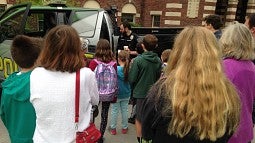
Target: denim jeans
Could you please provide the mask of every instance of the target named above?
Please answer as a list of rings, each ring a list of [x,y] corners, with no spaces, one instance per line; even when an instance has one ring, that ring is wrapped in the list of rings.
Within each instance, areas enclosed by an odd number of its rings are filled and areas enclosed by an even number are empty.
[[[119,110],[120,109],[122,117],[122,123],[121,121],[122,127],[122,129],[127,129],[128,127],[128,108],[129,98],[125,98],[123,99],[117,99],[117,102],[112,104],[111,107],[111,126],[110,124],[111,129],[116,129],[118,116]]]

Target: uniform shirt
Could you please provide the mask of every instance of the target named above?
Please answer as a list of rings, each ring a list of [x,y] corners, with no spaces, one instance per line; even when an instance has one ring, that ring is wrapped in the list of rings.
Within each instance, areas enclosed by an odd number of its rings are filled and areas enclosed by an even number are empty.
[[[117,48],[119,50],[124,50],[124,46],[128,46],[130,50],[130,51],[134,51],[136,50],[137,38],[138,38],[137,34],[136,34],[132,32],[129,36],[121,34],[118,39],[118,43]]]

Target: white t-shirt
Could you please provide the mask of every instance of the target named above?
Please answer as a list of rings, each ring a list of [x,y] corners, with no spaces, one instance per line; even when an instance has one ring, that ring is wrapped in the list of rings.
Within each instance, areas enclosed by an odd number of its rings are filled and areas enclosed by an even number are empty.
[[[75,122],[75,90],[76,72],[72,73],[55,71],[50,71],[45,69],[41,67],[37,67],[32,71],[30,79],[30,87],[31,95],[30,100],[33,105],[35,109],[36,115],[36,127],[33,139],[35,143],[68,143],[75,142],[76,127]],[[80,71],[80,100],[79,119],[78,130],[81,131],[88,127],[90,120],[91,113],[91,109],[92,105],[97,105],[99,101],[98,90],[96,81],[94,73],[88,68],[82,68]]]

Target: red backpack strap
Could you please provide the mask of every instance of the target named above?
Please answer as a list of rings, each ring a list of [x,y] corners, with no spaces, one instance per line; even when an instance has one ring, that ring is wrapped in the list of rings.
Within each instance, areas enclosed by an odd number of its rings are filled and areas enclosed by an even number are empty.
[[[75,92],[75,123],[78,123],[79,119],[79,107],[80,93],[80,70],[76,71],[76,77]]]

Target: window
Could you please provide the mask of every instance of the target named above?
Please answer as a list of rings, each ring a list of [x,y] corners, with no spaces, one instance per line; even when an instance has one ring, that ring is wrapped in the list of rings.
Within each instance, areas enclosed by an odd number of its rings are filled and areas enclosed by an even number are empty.
[[[134,19],[134,14],[132,13],[122,13],[121,21],[124,22],[122,21],[133,22],[134,23],[135,22]]]
[[[91,37],[94,35],[97,23],[98,11],[77,11],[74,16],[73,18],[72,27],[74,27],[78,32],[80,36]]]
[[[6,9],[6,5],[0,4],[0,14],[2,14]]]
[[[2,23],[1,24],[0,29],[1,33],[0,37],[1,41],[5,39],[10,39],[17,35],[22,31],[21,26],[22,25],[20,25],[23,18],[23,13],[19,13],[15,15],[14,15],[10,18]]]
[[[160,27],[160,15],[152,15],[152,27]]]
[[[24,31],[26,35],[33,36],[43,36],[44,34],[44,27],[43,23],[44,19],[44,15],[41,13],[33,13],[29,15],[27,19],[25,27],[25,31]]]

